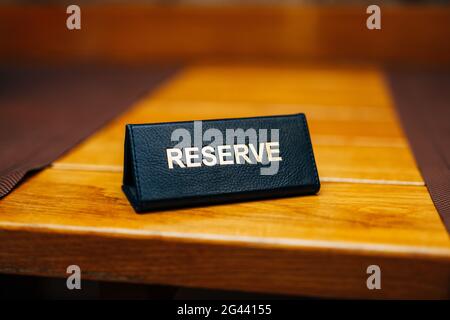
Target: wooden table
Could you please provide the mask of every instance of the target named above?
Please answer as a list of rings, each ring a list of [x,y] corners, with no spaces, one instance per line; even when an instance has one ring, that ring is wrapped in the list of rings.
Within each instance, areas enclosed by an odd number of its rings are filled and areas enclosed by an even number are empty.
[[[188,66],[154,93],[141,100],[126,113],[98,132],[48,168],[31,177],[0,202],[0,272],[65,277],[67,265],[77,264],[81,267],[83,278],[145,283],[151,283],[329,297],[449,298],[450,292],[450,239],[434,207],[399,124],[383,73],[374,66],[235,64],[215,63]],[[134,212],[121,190],[124,132],[125,123],[139,123],[296,113],[304,112],[308,119],[322,187],[319,195],[166,211],[140,215]],[[378,265],[381,269],[382,290],[368,290],[366,284],[368,265]]]

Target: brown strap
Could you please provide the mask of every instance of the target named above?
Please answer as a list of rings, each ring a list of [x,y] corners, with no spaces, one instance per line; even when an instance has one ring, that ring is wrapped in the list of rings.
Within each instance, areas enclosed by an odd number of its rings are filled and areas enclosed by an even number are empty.
[[[450,73],[440,72],[390,72],[388,76],[398,112],[415,157],[433,202],[450,234],[450,128]]]
[[[9,193],[26,174],[32,170],[43,168],[112,119],[132,105],[141,96],[148,93],[174,72],[177,68],[160,68],[156,67],[134,68],[77,66],[79,67],[35,68],[0,68],[0,199]]]

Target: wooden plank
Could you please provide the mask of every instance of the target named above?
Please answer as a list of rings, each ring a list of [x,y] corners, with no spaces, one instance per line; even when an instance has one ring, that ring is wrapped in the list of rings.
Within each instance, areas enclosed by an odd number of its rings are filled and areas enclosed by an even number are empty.
[[[333,183],[324,183],[319,196],[300,197],[185,209],[142,215],[135,214],[121,190],[122,174],[113,172],[97,172],[48,169],[29,180],[2,201],[0,209],[2,219],[0,223],[37,224],[107,228],[117,227],[135,229],[150,229],[158,231],[172,231],[192,233],[230,234],[240,236],[295,238],[329,241],[344,241],[365,243],[407,245],[418,247],[448,247],[450,242],[430,199],[425,187],[408,186],[360,185]],[[253,228],[248,228],[249,222]]]
[[[92,137],[58,162],[68,165],[79,165],[92,164],[104,166],[123,166],[123,152],[124,128],[126,123],[140,123],[235,117],[257,116],[303,112],[307,115],[320,175],[327,177],[396,180],[418,182],[422,181],[390,103],[388,92],[384,86],[382,75],[374,67],[364,67],[344,69],[340,67],[306,66],[294,66],[290,68],[270,66],[265,68],[254,66],[232,65],[200,65],[185,69],[175,79],[152,95],[141,100],[132,110]],[[323,95],[329,100],[329,104],[321,104]],[[302,100],[305,96],[312,97],[309,101]],[[367,105],[368,99],[373,105]]]
[[[450,63],[450,46],[448,41],[450,26],[450,9],[446,6],[382,6],[382,29],[373,31],[366,28],[366,6],[350,6],[346,5],[330,6],[244,6],[216,5],[212,6],[178,5],[148,6],[140,4],[116,4],[100,5],[82,3],[82,28],[78,31],[68,31],[65,26],[67,15],[64,6],[39,6],[1,5],[0,10],[0,56],[3,60],[22,61],[96,61],[105,62],[192,61],[211,58],[244,59],[251,61],[258,59],[273,59],[294,61],[302,59],[319,59],[335,61],[372,61],[384,63],[441,65]]]
[[[48,169],[31,177],[0,202],[0,272],[57,276],[64,276],[68,264],[80,264],[86,278],[306,295],[340,297],[448,298],[450,286],[450,241],[425,187],[413,185],[422,181],[392,108],[382,75],[376,68],[362,67],[352,69],[315,66],[266,67],[234,65],[198,65],[187,69],[151,96],[145,97],[128,112],[94,135]],[[124,130],[125,123],[137,123],[290,113],[305,112],[309,119],[319,171],[322,177],[340,178],[341,183],[323,182],[319,196],[296,197],[165,211],[139,215],[133,211],[121,189]],[[366,267],[372,263],[382,267],[382,291],[366,289]],[[375,179],[379,183],[343,183],[349,179]],[[394,185],[385,180],[406,181],[409,185]]]
[[[450,270],[450,241],[425,188],[412,186],[360,185],[336,183],[324,183],[319,196],[299,197],[167,211],[139,215],[134,213],[120,189],[122,175],[118,173],[71,171],[48,169],[36,175],[3,200],[0,207],[0,272],[64,276],[65,268],[68,264],[79,264],[87,278],[259,291],[327,296],[358,297],[448,297]],[[365,287],[366,269],[369,264],[379,264],[383,271],[383,290],[374,293]]]
[[[388,107],[392,104],[389,93],[384,86],[384,78],[379,68],[369,65],[351,65],[347,64],[339,66],[324,64],[292,64],[284,65],[267,63],[263,64],[215,63],[213,64],[200,64],[186,68],[172,81],[170,86],[156,94],[156,98],[167,100],[188,102],[192,101],[221,102],[250,102],[268,104],[286,104],[323,106],[362,107],[361,114],[369,107]]]
[[[357,256],[343,252],[332,252],[326,249],[313,250],[303,247],[296,250],[283,246],[250,245],[223,243],[206,244],[194,240],[163,237],[155,237],[122,239],[115,234],[97,236],[92,233],[80,233],[76,231],[52,232],[33,229],[19,231],[6,230],[0,233],[1,246],[14,247],[16,250],[1,250],[0,263],[2,272],[64,277],[68,276],[65,272],[68,265],[77,264],[81,267],[83,279],[115,281],[240,290],[255,292],[266,292],[321,297],[398,298],[448,298],[449,267],[447,263],[416,257],[413,261],[402,257],[386,257],[382,259],[368,255]],[[382,290],[367,290],[366,283],[367,276],[366,271],[367,265],[378,264],[382,271]]]

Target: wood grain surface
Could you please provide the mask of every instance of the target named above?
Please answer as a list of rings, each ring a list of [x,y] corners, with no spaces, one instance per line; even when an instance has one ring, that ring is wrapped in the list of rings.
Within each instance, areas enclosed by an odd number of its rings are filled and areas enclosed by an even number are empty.
[[[333,297],[402,298],[450,298],[450,240],[428,194],[397,120],[382,72],[373,66],[285,65],[198,64],[187,67],[153,94],[142,99],[134,107],[45,170],[31,177],[0,202],[0,272],[60,276],[64,276],[68,264],[79,264],[85,278],[122,281]],[[124,129],[125,123],[137,123],[278,114],[305,112],[308,118],[322,186],[318,195],[164,211],[139,215],[133,211],[121,190]],[[382,290],[368,290],[366,268],[374,263],[382,269]]]

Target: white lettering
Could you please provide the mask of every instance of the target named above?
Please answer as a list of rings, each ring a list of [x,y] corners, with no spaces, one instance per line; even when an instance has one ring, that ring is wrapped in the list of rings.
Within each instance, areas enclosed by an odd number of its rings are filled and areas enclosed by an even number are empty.
[[[207,147],[202,148],[203,164],[205,164],[207,166],[213,166],[217,164],[217,159],[214,154],[214,148],[210,146],[205,146]]]
[[[268,156],[268,159],[270,162],[275,161],[282,161],[282,158],[277,156],[275,158],[274,154],[279,154],[279,143],[277,142],[269,142],[267,143],[266,144],[266,148]],[[274,149],[271,149],[273,145]]]
[[[245,145],[246,144],[228,145],[221,145],[217,146],[217,154],[215,148],[211,146],[206,146],[200,149],[198,147],[172,148],[166,150],[167,160],[169,169],[174,169],[174,164],[181,168],[199,167],[203,165],[207,166],[241,164],[253,164],[262,163],[266,154],[268,162],[279,162],[283,160],[280,154],[279,142],[259,143],[259,148],[258,152],[253,144]],[[252,155],[257,162],[253,161],[251,156]]]
[[[175,162],[182,168],[186,167],[185,166],[181,160],[182,156],[182,150],[177,148],[173,148],[171,149],[167,149],[166,151],[167,153],[168,165],[170,169],[173,169],[173,163]]]
[[[256,160],[256,161],[261,163],[263,159],[264,143],[260,143],[259,146],[259,152],[257,152],[254,145],[250,144],[249,146],[252,153]]]
[[[197,154],[199,149],[196,147],[189,147],[184,149],[185,150],[186,158],[186,163],[187,167],[200,167],[202,163],[193,161],[193,160],[198,159],[199,159],[199,155]]]
[[[222,146],[218,146],[217,148],[218,152],[219,162],[221,165],[229,165],[234,163],[234,161],[232,160],[225,160],[225,157],[230,157],[232,156],[231,152],[226,152],[227,149],[229,151],[231,148],[232,147],[228,145],[224,145]]]
[[[246,145],[242,144],[240,144],[234,146],[234,149],[236,161],[237,164],[241,164],[241,157],[243,158],[245,162],[252,164],[252,162],[250,158],[248,157],[249,149]]]

